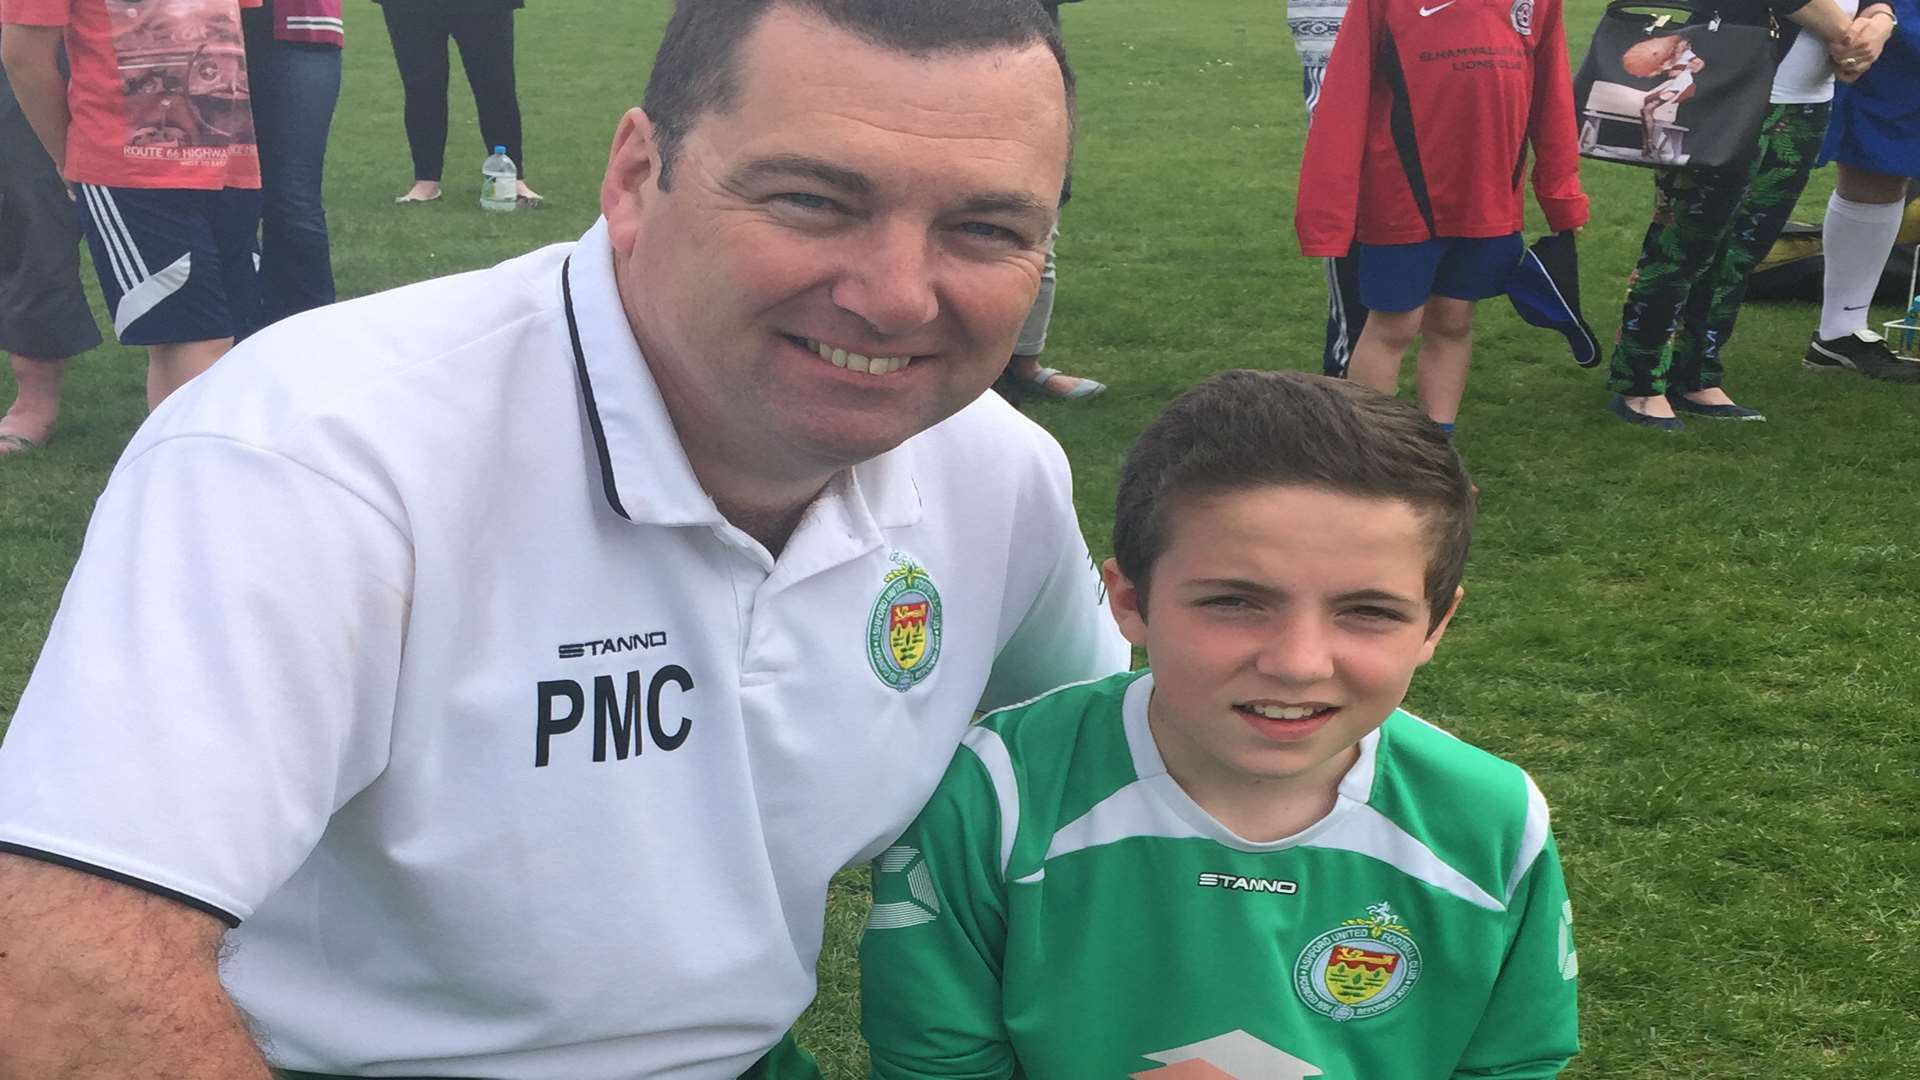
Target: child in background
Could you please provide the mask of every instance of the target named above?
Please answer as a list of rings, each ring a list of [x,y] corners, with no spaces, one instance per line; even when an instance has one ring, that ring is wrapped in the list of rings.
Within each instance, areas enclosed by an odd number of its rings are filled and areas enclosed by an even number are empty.
[[[1357,255],[1361,300],[1372,313],[1354,349],[1347,377],[1392,394],[1397,388],[1401,358],[1417,336],[1421,343],[1416,374],[1418,398],[1427,415],[1451,433],[1465,389],[1475,301],[1502,294],[1521,256],[1527,147],[1534,153],[1533,187],[1552,231],[1577,230],[1589,215],[1579,182],[1575,114],[1560,0],[1353,0],[1332,52],[1303,158],[1295,220],[1303,253],[1310,256]]]
[[[1441,1080],[1473,1076],[1553,1078],[1578,1049],[1572,917],[1543,798],[1525,772],[1398,709],[1415,670],[1431,658],[1459,601],[1474,511],[1470,482],[1444,434],[1410,406],[1364,387],[1304,373],[1235,371],[1213,376],[1171,404],[1132,447],[1121,482],[1106,582],[1122,633],[1146,650],[1151,669],[1072,686],[985,718],[972,729],[927,808],[874,866],[874,905],[861,948],[863,1025],[876,1078],[1244,1080]]]

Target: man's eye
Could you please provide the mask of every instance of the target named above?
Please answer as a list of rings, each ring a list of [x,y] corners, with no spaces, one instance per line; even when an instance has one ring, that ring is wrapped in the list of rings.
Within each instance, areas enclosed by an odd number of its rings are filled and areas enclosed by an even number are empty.
[[[967,222],[959,225],[959,230],[968,236],[1023,247],[1028,243],[1026,237],[1006,227],[987,222]]]
[[[832,199],[811,193],[797,192],[789,192],[776,195],[775,200],[800,209],[812,211],[823,211],[837,209],[840,205]]]
[[[1367,620],[1376,621],[1407,622],[1408,618],[1404,613],[1396,609],[1373,606],[1361,606],[1349,609],[1348,613]]]

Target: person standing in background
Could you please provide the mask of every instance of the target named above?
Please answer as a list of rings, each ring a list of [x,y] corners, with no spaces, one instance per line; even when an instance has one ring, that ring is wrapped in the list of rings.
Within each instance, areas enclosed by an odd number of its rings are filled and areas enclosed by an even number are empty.
[[[1851,0],[1775,0],[1723,6],[1721,17],[1734,24],[1776,25],[1781,59],[1772,85],[1770,107],[1749,160],[1730,168],[1656,169],[1654,213],[1627,289],[1619,338],[1610,362],[1608,411],[1629,424],[1670,433],[1685,429],[1679,413],[1711,419],[1761,421],[1761,411],[1736,404],[1723,386],[1722,352],[1733,334],[1750,270],[1778,236],[1808,177],[1815,153],[1828,126],[1834,71],[1828,45],[1844,42],[1850,29]],[[1691,79],[1697,59],[1668,66]]]
[[[4,75],[0,73],[0,349],[9,353],[18,394],[0,421],[0,457],[35,449],[47,443],[58,418],[66,359],[90,349],[101,341],[79,278],[80,219],[63,182],[21,110]]]
[[[340,90],[344,35],[340,0],[263,0],[262,7],[242,13],[262,176],[260,302],[256,326],[264,326],[292,314],[332,303],[336,297],[322,194],[324,159],[331,123]]]
[[[538,207],[544,200],[527,185],[520,110],[517,98],[513,43],[513,16],[524,0],[375,0],[381,4],[403,86],[405,126],[414,168],[414,185],[395,201],[403,205],[439,199],[447,133],[449,62],[447,50],[449,38],[459,47],[462,63],[474,96],[484,149],[503,146],[519,172],[518,195],[521,206]]]
[[[1419,0],[1353,0],[1328,64],[1323,112],[1310,129],[1302,163],[1295,220],[1303,254],[1313,257],[1356,255],[1362,296],[1371,313],[1351,356],[1351,380],[1394,394],[1404,353],[1418,339],[1416,388],[1428,416],[1452,434],[1470,368],[1474,304],[1505,292],[1523,253],[1524,191],[1519,181],[1531,152],[1534,196],[1553,232],[1581,229],[1590,213],[1579,179],[1577,141],[1562,6],[1559,0],[1515,0],[1513,6],[1442,4],[1432,8]],[[1500,64],[1455,66],[1459,56],[1496,56]]]
[[[1879,0],[1862,4],[1845,41],[1829,50],[1844,83],[1849,69],[1872,68],[1835,94],[1833,115],[1819,163],[1837,162],[1836,186],[1823,223],[1825,274],[1821,321],[1802,359],[1805,368],[1822,371],[1850,371],[1885,381],[1920,382],[1920,366],[1898,359],[1869,325],[1870,303],[1901,227],[1909,177],[1920,175],[1920,5],[1911,0]]]
[[[95,267],[119,342],[148,349],[147,400],[150,409],[217,361],[250,326],[257,304],[256,267],[260,180],[240,11],[259,0],[173,0],[139,3],[122,0],[0,0],[0,56],[20,107],[64,179],[76,185]],[[72,69],[69,83],[58,63],[63,44]]]
[[[1057,272],[1055,255],[1058,233],[1056,228],[1050,239],[1040,288],[1000,384],[1013,391],[1007,396],[1017,403],[1020,399],[1068,400],[1092,397],[1104,392],[1106,385],[1092,379],[1069,374],[1041,364],[1040,356],[1045,347],[1056,294]],[[1059,6],[1079,0],[1038,0],[1059,29],[1061,25]],[[1070,190],[1063,193],[1062,206],[1070,197]]]
[[[1303,92],[1310,121],[1319,101],[1327,63],[1347,9],[1349,0],[1289,0],[1286,10],[1288,26],[1303,67]],[[1323,372],[1331,377],[1344,378],[1353,347],[1366,323],[1367,309],[1360,300],[1357,261],[1352,254],[1326,258],[1324,265],[1328,290],[1328,313],[1323,353]]]

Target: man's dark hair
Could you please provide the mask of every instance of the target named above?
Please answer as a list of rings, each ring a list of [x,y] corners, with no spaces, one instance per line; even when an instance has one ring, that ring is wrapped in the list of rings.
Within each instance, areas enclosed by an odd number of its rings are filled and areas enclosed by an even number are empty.
[[[739,57],[741,46],[761,19],[776,6],[811,15],[879,47],[918,56],[1019,48],[1044,43],[1060,64],[1070,122],[1074,114],[1075,80],[1054,22],[1036,0],[678,0],[654,62],[642,105],[653,127],[661,163],[659,186],[667,189],[676,155],[689,132],[706,113],[729,110],[737,100],[740,80]],[[821,63],[835,63],[835,58],[823,57]]]
[[[1142,615],[1153,566],[1168,542],[1171,519],[1188,501],[1262,487],[1300,487],[1407,502],[1423,517],[1432,545],[1424,583],[1432,630],[1445,615],[1465,572],[1476,500],[1467,473],[1443,430],[1408,403],[1358,384],[1292,371],[1232,370],[1211,376],[1172,401],[1136,440],[1127,457],[1118,490],[1113,536],[1116,563],[1139,591]]]

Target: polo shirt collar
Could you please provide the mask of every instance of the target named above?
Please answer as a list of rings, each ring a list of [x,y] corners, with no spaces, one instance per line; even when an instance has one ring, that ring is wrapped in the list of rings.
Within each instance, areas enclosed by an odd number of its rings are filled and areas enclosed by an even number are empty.
[[[603,217],[579,240],[563,271],[562,291],[589,433],[589,472],[598,475],[605,502],[615,514],[635,524],[726,526],[726,522],[696,478],[646,362],[633,335],[616,286],[607,221]],[[836,478],[819,498],[844,500],[846,521],[877,544],[879,530],[908,526],[920,521],[923,510],[913,468],[915,439]]]

